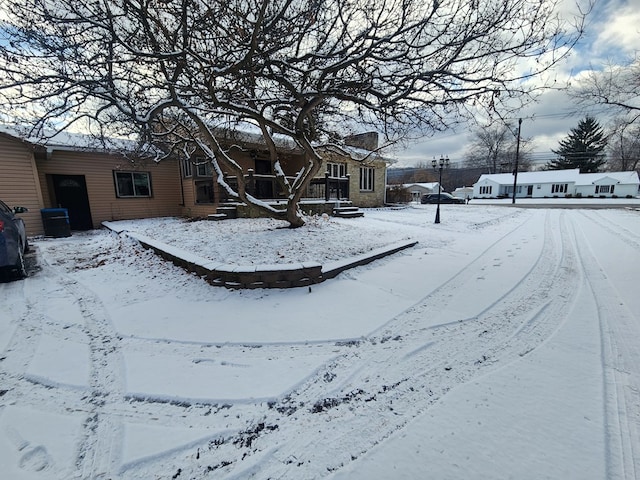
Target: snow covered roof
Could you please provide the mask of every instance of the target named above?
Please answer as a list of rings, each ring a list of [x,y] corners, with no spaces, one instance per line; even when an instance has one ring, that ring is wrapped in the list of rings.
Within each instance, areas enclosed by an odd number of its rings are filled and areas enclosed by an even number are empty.
[[[29,136],[25,131],[5,125],[0,125],[0,132],[4,133],[18,139],[35,146],[39,146],[51,150],[82,151],[131,151],[135,150],[137,146],[137,142],[128,139],[120,138],[109,138],[101,139],[95,136],[81,133],[64,131],[50,134],[44,138]]]
[[[560,182],[567,183],[575,183],[580,175],[579,169],[571,169],[567,170],[553,170],[545,171],[523,172],[518,172],[518,183],[523,184],[529,184],[556,183]],[[514,178],[512,173],[503,173],[499,174],[485,174],[481,175],[478,181],[489,180],[496,183],[509,185],[513,183]]]
[[[53,134],[48,138],[29,137],[25,132],[10,126],[0,124],[0,133],[4,133],[31,144],[43,147],[50,150],[85,151],[134,151],[138,145],[135,140],[112,138],[101,139],[91,135],[66,131]],[[249,131],[244,129],[230,130],[217,128],[213,130],[218,140],[236,142],[240,144],[261,145],[267,145],[262,135],[259,131]],[[367,159],[381,160],[389,164],[397,162],[396,160],[384,157],[376,152],[372,152],[362,148],[345,145],[340,145],[338,149],[356,161],[363,161]],[[274,135],[274,141],[278,149],[284,151],[301,151],[299,147],[291,138],[281,135]],[[321,144],[313,145],[318,148],[325,147]]]
[[[438,186],[438,182],[429,182],[425,183],[419,183],[403,184],[402,187],[407,189],[416,186],[429,189],[437,188]]]
[[[591,185],[596,183],[600,180],[607,178],[612,180],[619,184],[636,184],[640,183],[637,171],[628,171],[626,172],[610,172],[592,173],[580,174],[576,185]]]

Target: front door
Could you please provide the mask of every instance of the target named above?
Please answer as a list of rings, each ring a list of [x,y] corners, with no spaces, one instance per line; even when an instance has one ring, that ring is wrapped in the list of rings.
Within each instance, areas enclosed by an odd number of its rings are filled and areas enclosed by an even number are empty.
[[[93,228],[87,188],[84,175],[52,175],[56,203],[56,207],[68,209],[70,226],[71,230],[88,230]]]
[[[529,185],[528,187],[527,185],[527,195],[528,197],[532,197],[533,191],[533,185]]]

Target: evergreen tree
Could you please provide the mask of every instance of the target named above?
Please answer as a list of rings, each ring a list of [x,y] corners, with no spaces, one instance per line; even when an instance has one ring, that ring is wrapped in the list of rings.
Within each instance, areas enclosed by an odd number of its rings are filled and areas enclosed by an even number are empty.
[[[559,142],[560,148],[552,151],[559,157],[547,163],[546,169],[551,170],[572,169],[579,168],[581,173],[591,173],[598,172],[600,168],[605,162],[605,156],[604,151],[607,145],[607,141],[602,128],[596,120],[596,119],[590,116],[586,116],[583,120],[579,121],[578,126],[572,129],[568,136]]]

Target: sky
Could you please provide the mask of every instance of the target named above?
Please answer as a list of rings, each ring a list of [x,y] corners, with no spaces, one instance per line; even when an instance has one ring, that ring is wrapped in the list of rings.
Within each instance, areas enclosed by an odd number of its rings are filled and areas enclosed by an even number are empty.
[[[640,0],[597,0],[587,18],[584,34],[569,57],[559,63],[552,73],[558,86],[563,87],[567,85],[577,86],[588,70],[600,70],[608,60],[623,66],[640,51]],[[534,163],[542,164],[554,157],[551,150],[557,148],[559,141],[589,112],[605,127],[611,118],[603,108],[582,109],[577,107],[574,100],[563,89],[546,90],[535,102],[521,111],[522,124],[521,137],[533,140],[531,152]],[[398,160],[394,167],[414,166],[420,162],[429,162],[433,157],[448,156],[453,164],[463,161],[469,140],[472,136],[470,126],[461,126],[453,130],[442,132],[414,141],[407,148],[395,150],[391,156]],[[574,0],[564,0],[562,8],[569,11],[576,6]],[[517,129],[517,118],[513,118],[513,130]]]
[[[604,127],[610,120],[610,116],[601,107],[588,111],[578,108],[565,89],[566,85],[577,86],[588,71],[601,69],[606,62],[625,65],[640,51],[640,0],[591,0],[594,2],[586,21],[584,34],[571,54],[557,65],[555,69],[546,76],[546,80],[553,79],[557,89],[547,91],[539,96],[536,102],[523,109],[518,116],[511,119],[514,132],[519,118],[523,119],[521,133],[522,138],[531,140],[531,156],[535,163],[543,164],[554,157],[551,150],[557,147],[559,142],[578,122],[587,113],[592,113]],[[462,162],[472,135],[473,125],[460,125],[454,129],[417,139],[388,151],[388,156],[397,160],[394,167],[414,166],[422,161],[429,164],[432,158],[448,156],[453,165]],[[560,9],[568,19],[571,12],[575,12],[577,2],[584,11],[590,0],[557,0],[560,4]]]

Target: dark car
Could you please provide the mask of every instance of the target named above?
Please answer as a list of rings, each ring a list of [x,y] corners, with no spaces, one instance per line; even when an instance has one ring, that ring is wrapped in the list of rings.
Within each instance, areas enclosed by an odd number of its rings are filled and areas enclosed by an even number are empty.
[[[464,204],[465,202],[463,199],[455,197],[448,193],[443,192],[439,194],[427,194],[422,196],[421,201],[422,204],[438,204],[438,196],[440,196],[440,200],[439,203],[444,204]]]
[[[0,270],[4,273],[11,273],[18,278],[24,278],[26,274],[24,259],[24,255],[28,248],[28,243],[26,235],[24,221],[15,215],[28,211],[23,207],[9,208],[4,202],[0,201]]]

